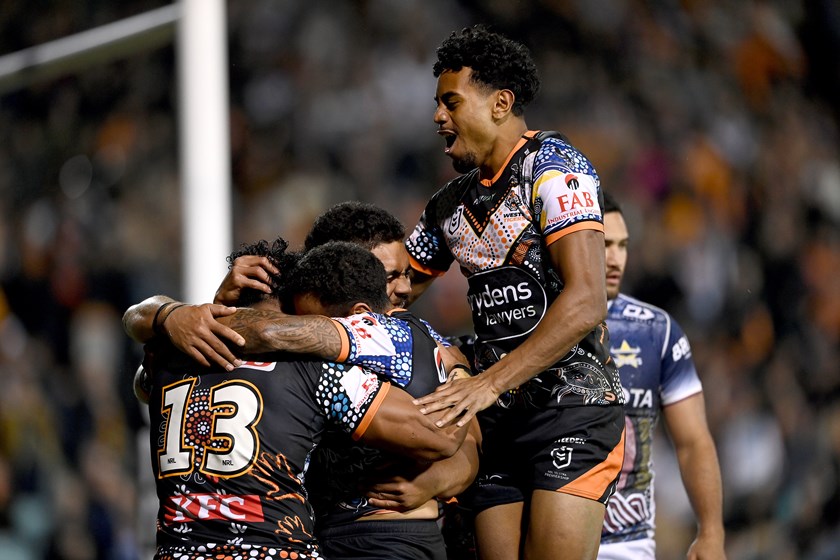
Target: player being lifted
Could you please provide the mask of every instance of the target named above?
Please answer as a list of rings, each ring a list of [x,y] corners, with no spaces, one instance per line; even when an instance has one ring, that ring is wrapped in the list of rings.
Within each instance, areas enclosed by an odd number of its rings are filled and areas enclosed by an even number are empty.
[[[413,297],[417,297],[456,260],[467,279],[475,333],[476,376],[450,383],[418,402],[428,411],[447,410],[442,426],[451,421],[466,422],[480,412],[484,446],[477,483],[470,491],[476,515],[476,537],[481,558],[595,558],[607,500],[613,493],[623,459],[624,443],[623,398],[617,371],[606,349],[603,235],[599,180],[591,163],[560,134],[528,130],[523,110],[540,88],[536,68],[526,47],[479,26],[452,33],[439,47],[433,73],[437,78],[435,121],[456,170],[462,174],[433,195],[407,244],[414,270]]]

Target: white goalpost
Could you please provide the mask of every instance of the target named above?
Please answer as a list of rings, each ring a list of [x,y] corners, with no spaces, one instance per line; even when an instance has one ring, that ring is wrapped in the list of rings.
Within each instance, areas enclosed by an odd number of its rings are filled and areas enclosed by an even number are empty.
[[[180,153],[184,250],[183,286],[185,301],[197,303],[211,301],[217,286],[226,271],[226,258],[230,251],[232,240],[230,178],[231,173],[229,129],[226,8],[224,0],[180,0],[184,10],[178,23],[177,52],[179,85]]]
[[[210,301],[218,284],[226,271],[226,259],[232,244],[232,218],[231,214],[226,5],[225,0],[181,0],[174,4],[0,57],[0,94],[19,89],[28,85],[161,46],[175,40],[178,78],[180,167],[182,200],[183,300],[195,303]]]

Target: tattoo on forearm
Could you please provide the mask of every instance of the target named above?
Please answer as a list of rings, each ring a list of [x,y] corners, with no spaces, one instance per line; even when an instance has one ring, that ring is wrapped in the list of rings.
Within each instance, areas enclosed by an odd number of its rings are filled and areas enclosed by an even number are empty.
[[[246,344],[243,349],[245,353],[262,353],[276,351],[284,351],[310,354],[326,359],[336,359],[341,349],[341,339],[337,330],[329,318],[320,316],[293,316],[267,310],[241,308],[233,315],[225,318],[224,322],[232,329],[245,338]]]

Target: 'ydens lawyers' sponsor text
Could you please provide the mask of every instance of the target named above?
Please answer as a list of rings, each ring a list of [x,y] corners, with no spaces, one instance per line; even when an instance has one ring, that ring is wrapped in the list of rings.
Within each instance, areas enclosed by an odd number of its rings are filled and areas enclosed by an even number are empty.
[[[521,268],[509,266],[474,274],[468,278],[469,284],[468,300],[472,311],[476,332],[485,341],[500,340],[523,337],[532,331],[543,317],[547,304],[546,294],[537,279]]]

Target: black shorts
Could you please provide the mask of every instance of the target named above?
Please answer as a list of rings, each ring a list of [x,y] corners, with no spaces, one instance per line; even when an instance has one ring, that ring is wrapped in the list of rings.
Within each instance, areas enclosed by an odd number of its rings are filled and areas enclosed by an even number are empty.
[[[474,531],[474,516],[472,511],[461,506],[456,499],[443,504],[442,531],[446,547],[448,560],[477,560],[477,554]]]
[[[555,491],[583,497],[605,503],[614,492],[620,473],[624,456],[624,411],[621,405],[609,406],[583,406],[541,409],[521,407],[510,409],[493,406],[479,414],[483,437],[481,462],[476,480],[459,501],[477,513],[493,506],[526,501],[535,489]]]
[[[384,520],[382,521],[359,521],[322,529],[317,534],[323,555],[329,559],[379,560],[385,559],[418,560],[448,560],[442,533],[435,520]]]

